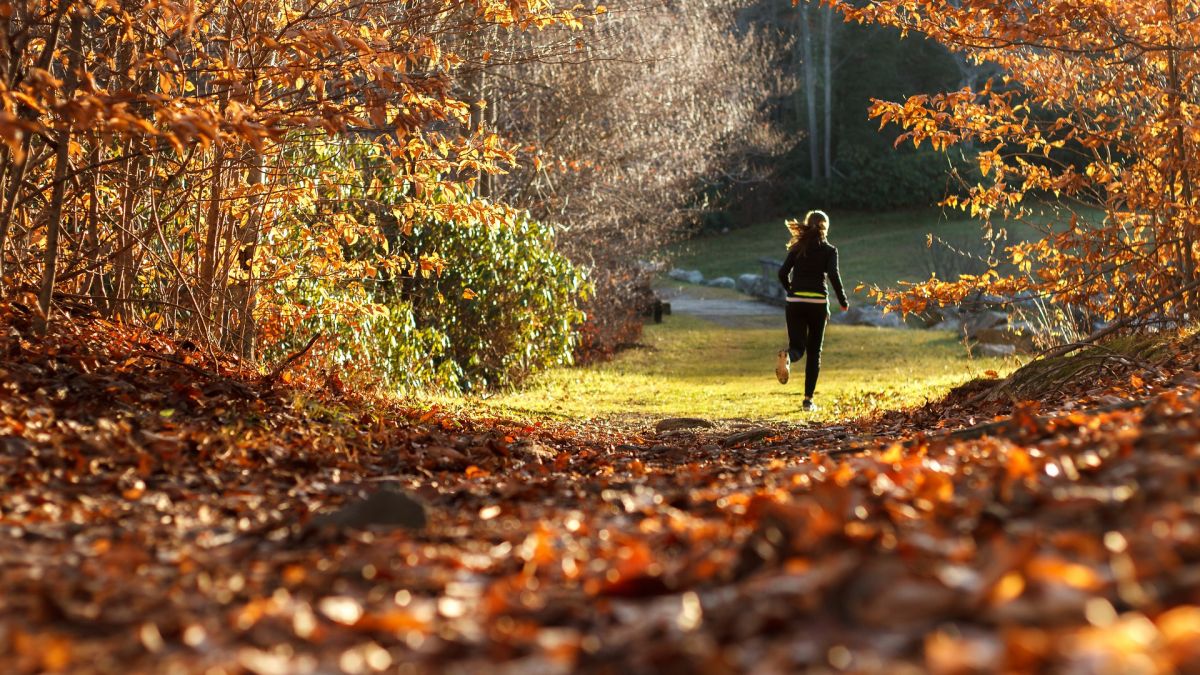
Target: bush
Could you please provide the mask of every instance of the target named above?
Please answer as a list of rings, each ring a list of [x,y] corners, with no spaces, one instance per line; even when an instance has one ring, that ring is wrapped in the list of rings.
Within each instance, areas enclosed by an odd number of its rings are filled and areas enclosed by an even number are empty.
[[[837,206],[859,210],[885,210],[908,207],[933,205],[955,189],[948,176],[952,167],[947,154],[926,150],[914,152],[890,152],[882,154],[872,154],[855,147],[844,148],[839,156],[838,168],[845,176],[832,184],[829,196],[830,201]]]
[[[338,171],[345,179],[336,192],[323,194],[292,214],[297,232],[311,231],[310,223],[336,218],[352,223],[351,236],[323,243],[345,262],[342,273],[331,275],[326,264],[300,255],[290,258],[285,250],[296,233],[286,233],[273,243],[282,259],[297,268],[286,283],[270,290],[288,301],[277,303],[288,314],[263,318],[265,333],[274,334],[267,358],[277,358],[302,346],[315,331],[324,336],[315,350],[316,360],[339,368],[341,375],[360,375],[406,391],[437,390],[453,392],[507,387],[545,366],[570,362],[577,342],[576,328],[585,318],[579,306],[588,296],[585,275],[556,250],[554,227],[531,219],[527,213],[497,208],[465,194],[434,193],[431,202],[458,216],[448,219],[405,211],[408,184],[397,184],[373,147],[348,144],[314,151],[313,170]],[[443,213],[431,208],[426,214]]]
[[[520,213],[501,226],[478,224],[463,227],[431,223],[414,228],[406,243],[419,256],[436,256],[453,262],[441,275],[419,275],[404,281],[405,295],[412,302],[415,326],[434,330],[446,340],[438,359],[446,384],[460,390],[485,389],[513,385],[543,367],[570,362],[576,341],[574,328],[585,319],[578,303],[586,297],[585,275],[554,249],[554,228]]]
[[[795,178],[782,185],[788,196],[786,213],[801,213],[818,203],[828,208],[841,208],[859,211],[881,211],[913,207],[928,207],[959,191],[958,182],[950,175],[953,168],[967,173],[970,165],[967,161],[927,149],[916,151],[901,150],[875,153],[858,146],[841,148],[835,165],[838,175],[831,181],[815,181],[805,178]],[[782,175],[797,176],[803,172],[794,158]]]

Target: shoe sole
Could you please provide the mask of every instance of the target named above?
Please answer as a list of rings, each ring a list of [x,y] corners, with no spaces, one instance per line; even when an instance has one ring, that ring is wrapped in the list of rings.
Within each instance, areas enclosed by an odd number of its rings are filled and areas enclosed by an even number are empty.
[[[786,351],[779,351],[777,358],[777,362],[775,372],[778,380],[781,384],[785,384],[788,382],[790,373],[789,366],[788,355]]]

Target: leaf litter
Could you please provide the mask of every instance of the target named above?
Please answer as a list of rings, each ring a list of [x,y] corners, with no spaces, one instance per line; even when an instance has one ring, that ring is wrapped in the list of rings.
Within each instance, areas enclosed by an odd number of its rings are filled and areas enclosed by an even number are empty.
[[[30,313],[19,305],[0,305],[0,664],[4,672],[384,672],[751,672],[825,671],[966,673],[991,671],[1194,672],[1200,668],[1200,355],[1191,339],[1177,339],[1151,363],[1127,361],[1034,398],[985,401],[968,389],[920,408],[824,427],[696,421],[619,425],[596,421],[553,426],[455,415],[347,392],[315,376],[279,381],[159,335],[95,320],[60,321],[46,338],[32,336]]]

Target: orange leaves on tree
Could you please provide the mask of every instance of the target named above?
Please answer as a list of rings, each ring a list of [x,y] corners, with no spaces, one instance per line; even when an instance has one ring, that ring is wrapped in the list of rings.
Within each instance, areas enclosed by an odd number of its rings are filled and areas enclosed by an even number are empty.
[[[1003,74],[972,89],[915,95],[899,102],[873,101],[869,114],[904,130],[896,142],[929,143],[938,150],[964,143],[975,149],[980,181],[943,202],[987,221],[994,217],[1023,218],[1031,212],[1023,203],[1029,193],[1081,205],[1104,215],[1050,226],[1042,238],[1010,250],[1017,272],[987,277],[942,280],[875,294],[903,311],[915,311],[932,303],[953,304],[976,290],[1009,297],[1025,291],[1079,306],[1107,318],[1134,312],[1194,281],[1200,252],[1195,245],[1200,217],[1193,195],[1200,170],[1200,113],[1188,100],[1186,75],[1200,67],[1193,45],[1200,39],[1200,20],[1169,2],[1079,3],[1057,0],[1032,6],[889,0],[865,4],[831,1],[851,21],[892,26],[939,41],[970,63],[992,62]],[[1163,310],[1177,313],[1185,302]]]

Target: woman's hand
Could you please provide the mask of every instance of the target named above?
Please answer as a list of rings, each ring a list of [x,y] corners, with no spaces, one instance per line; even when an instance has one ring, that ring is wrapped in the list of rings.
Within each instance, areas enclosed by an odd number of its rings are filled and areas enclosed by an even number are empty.
[[[847,312],[849,309],[849,305],[847,304],[843,304],[845,305],[841,305],[841,309],[843,312]]]

